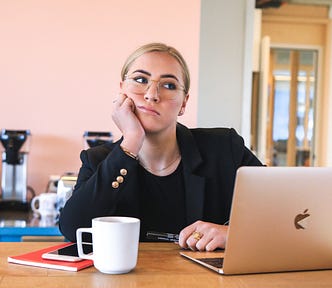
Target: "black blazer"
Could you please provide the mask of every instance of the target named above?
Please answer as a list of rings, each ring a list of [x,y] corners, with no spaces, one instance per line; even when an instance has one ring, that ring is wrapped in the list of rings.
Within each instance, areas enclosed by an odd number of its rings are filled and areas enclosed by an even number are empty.
[[[201,220],[221,224],[228,221],[230,212],[235,178],[237,169],[241,166],[259,166],[263,164],[244,146],[244,142],[234,129],[222,128],[202,128],[190,129],[178,123],[177,128],[177,138],[182,158],[185,192],[186,216],[188,225],[197,220]],[[80,169],[77,182],[72,196],[67,202],[60,215],[59,227],[62,233],[70,241],[76,241],[76,229],[80,227],[91,227],[91,220],[96,217],[114,215],[140,217],[138,174],[138,162],[124,153],[120,147],[121,139],[115,143],[98,146],[81,152],[82,165]],[[120,174],[124,179],[123,183],[119,183],[118,187],[113,183]]]

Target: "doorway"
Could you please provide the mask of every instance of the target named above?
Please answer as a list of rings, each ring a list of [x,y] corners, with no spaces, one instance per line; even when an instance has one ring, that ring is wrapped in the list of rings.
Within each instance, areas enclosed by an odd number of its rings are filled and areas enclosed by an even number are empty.
[[[267,134],[266,153],[267,159],[270,159],[269,166],[314,166],[315,155],[314,153],[315,115],[317,72],[318,50],[300,49],[270,48],[270,64],[268,110]]]

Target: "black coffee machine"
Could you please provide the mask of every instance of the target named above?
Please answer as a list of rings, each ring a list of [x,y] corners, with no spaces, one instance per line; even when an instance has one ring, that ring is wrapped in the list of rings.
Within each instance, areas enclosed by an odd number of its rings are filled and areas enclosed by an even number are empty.
[[[100,145],[106,143],[112,143],[113,141],[112,134],[111,132],[93,131],[85,131],[83,135],[84,141],[84,149],[86,149]]]
[[[24,210],[30,210],[30,200],[27,196],[28,189],[27,182],[27,167],[29,147],[30,130],[13,130],[1,129],[0,139],[4,150],[2,153],[2,169],[0,205],[3,209]]]

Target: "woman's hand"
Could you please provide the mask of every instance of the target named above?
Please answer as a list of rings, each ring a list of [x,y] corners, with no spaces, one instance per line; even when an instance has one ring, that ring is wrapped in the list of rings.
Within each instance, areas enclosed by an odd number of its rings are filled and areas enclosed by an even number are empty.
[[[134,154],[137,155],[142,145],[145,136],[145,132],[139,120],[135,114],[135,105],[132,99],[128,97],[124,94],[120,93],[118,97],[113,101],[114,107],[112,114],[112,118],[114,122],[120,130],[122,132],[123,138],[121,145]]]
[[[225,249],[228,226],[215,224],[210,222],[196,221],[196,222],[188,226],[181,231],[179,237],[179,243],[180,247],[185,248],[189,248],[194,251],[198,250],[201,251],[212,251],[218,248]]]

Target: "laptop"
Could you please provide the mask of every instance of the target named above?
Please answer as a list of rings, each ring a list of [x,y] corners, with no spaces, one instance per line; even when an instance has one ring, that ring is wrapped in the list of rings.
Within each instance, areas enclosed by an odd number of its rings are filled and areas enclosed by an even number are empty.
[[[332,269],[332,167],[242,167],[238,170],[236,178],[226,247],[224,251],[206,252],[180,251],[181,255],[221,274],[240,274]]]

